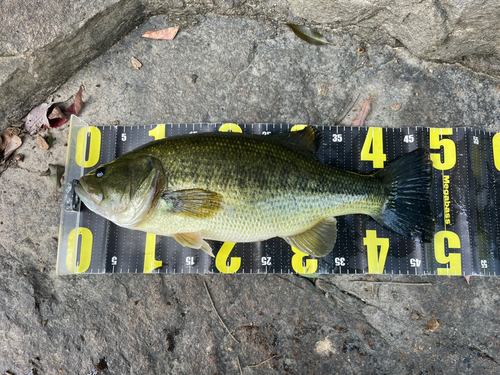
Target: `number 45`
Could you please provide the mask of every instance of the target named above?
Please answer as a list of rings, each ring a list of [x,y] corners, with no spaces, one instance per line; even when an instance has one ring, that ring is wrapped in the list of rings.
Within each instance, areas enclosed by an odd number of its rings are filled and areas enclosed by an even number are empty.
[[[413,143],[414,141],[414,135],[405,135],[403,140],[405,144],[406,143]]]

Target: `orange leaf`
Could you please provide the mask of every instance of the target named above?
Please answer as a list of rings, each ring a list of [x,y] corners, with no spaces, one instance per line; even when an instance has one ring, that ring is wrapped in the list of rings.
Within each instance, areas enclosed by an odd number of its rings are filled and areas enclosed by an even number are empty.
[[[369,113],[371,109],[370,103],[371,99],[370,96],[365,102],[362,107],[360,111],[354,120],[353,119],[352,126],[356,127],[363,126],[365,120]]]
[[[179,26],[175,26],[177,27],[173,27],[160,30],[156,31],[148,31],[141,36],[144,38],[158,39],[165,40],[173,40],[175,37],[179,29]]]

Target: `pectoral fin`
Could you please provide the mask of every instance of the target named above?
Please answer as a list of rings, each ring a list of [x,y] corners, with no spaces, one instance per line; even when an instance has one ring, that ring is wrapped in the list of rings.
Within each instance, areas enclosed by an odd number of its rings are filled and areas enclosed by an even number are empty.
[[[173,235],[173,237],[177,242],[183,246],[189,247],[195,249],[200,249],[204,251],[213,258],[214,256],[211,246],[207,242],[203,240],[200,232],[195,232],[193,233],[182,233]]]
[[[181,190],[169,192],[163,192],[160,197],[165,200],[170,207],[171,212],[183,215],[188,217],[203,218],[208,218],[214,215],[221,208],[222,196],[217,193],[211,191],[200,189],[188,189],[184,190]]]
[[[289,244],[295,247],[300,251],[316,257],[323,257],[330,253],[333,249],[337,238],[337,220],[333,217],[326,217],[311,228],[297,235],[286,237],[281,237]]]

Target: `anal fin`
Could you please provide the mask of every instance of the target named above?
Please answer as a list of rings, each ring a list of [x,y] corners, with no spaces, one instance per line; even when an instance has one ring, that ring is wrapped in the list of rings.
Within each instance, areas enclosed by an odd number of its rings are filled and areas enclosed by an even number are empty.
[[[294,236],[282,237],[286,242],[300,251],[316,257],[323,257],[330,253],[333,249],[337,238],[337,220],[333,217],[327,217],[322,220],[309,229]]]
[[[173,235],[173,237],[177,242],[183,246],[189,247],[195,249],[200,249],[202,250],[212,257],[214,257],[211,246],[207,242],[203,240],[200,232],[195,232],[193,233],[181,233]]]

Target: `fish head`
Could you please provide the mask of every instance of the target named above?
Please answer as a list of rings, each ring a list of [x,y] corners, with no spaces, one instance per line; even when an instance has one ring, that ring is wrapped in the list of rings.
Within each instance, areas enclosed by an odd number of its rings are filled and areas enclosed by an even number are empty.
[[[102,165],[79,179],[79,183],[75,187],[75,192],[89,209],[120,226],[132,228],[141,222],[155,205],[158,199],[165,180],[165,176],[161,162],[157,159],[148,155],[126,155],[107,164]]]

